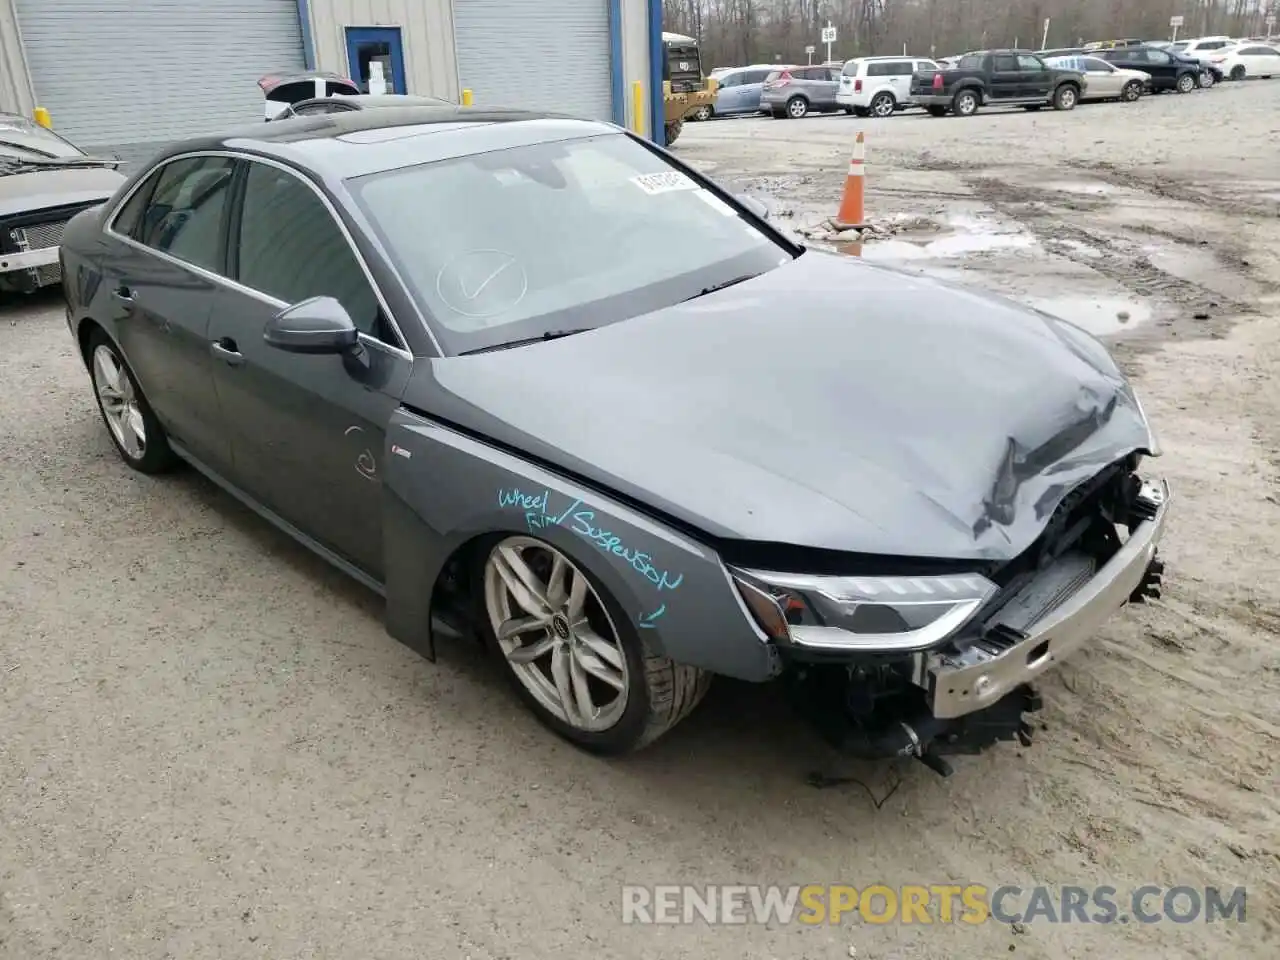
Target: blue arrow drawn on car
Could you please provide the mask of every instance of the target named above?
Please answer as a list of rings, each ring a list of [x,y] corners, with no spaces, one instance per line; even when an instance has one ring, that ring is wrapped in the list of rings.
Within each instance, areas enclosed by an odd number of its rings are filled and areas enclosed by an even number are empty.
[[[656,627],[656,622],[665,612],[665,603],[654,612],[640,617],[639,627],[643,629]]]

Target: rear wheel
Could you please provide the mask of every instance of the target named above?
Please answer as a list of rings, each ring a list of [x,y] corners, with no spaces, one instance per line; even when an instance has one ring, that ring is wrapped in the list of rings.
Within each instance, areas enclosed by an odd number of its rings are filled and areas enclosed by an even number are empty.
[[[709,104],[704,104],[697,109],[690,119],[697,121],[705,121],[711,119],[714,114],[713,107]]]
[[[1142,90],[1142,82],[1135,80],[1126,83],[1121,92],[1121,100],[1125,102],[1133,102],[1141,98]]]
[[[882,91],[874,96],[869,105],[870,112],[877,118],[886,118],[892,116],[897,107],[896,100],[892,94],[887,92]]]
[[[1241,81],[1245,79],[1247,74],[1246,68],[1242,64],[1238,64],[1232,68],[1228,76],[1231,81]]]
[[[88,352],[90,373],[100,413],[113,443],[124,462],[133,469],[145,474],[163,473],[176,465],[178,459],[169,446],[165,432],[151,408],[116,345],[99,328],[89,337]]]
[[[568,557],[550,544],[524,535],[513,535],[494,542],[483,558],[483,615],[480,620],[488,644],[501,660],[518,695],[542,723],[566,739],[594,753],[615,755],[640,749],[672,728],[698,705],[710,685],[710,674],[652,653],[606,589]]]
[[[1217,79],[1212,70],[1203,70],[1199,76],[1199,86],[1203,89],[1207,89],[1213,87],[1216,83]]]
[[[809,102],[803,97],[797,95],[788,100],[785,109],[786,116],[793,119],[799,119],[805,117],[809,111]]]
[[[1184,73],[1177,78],[1175,86],[1176,92],[1180,94],[1185,94],[1190,92],[1196,88],[1196,77],[1189,73]]]
[[[1054,94],[1053,101],[1053,106],[1055,110],[1072,110],[1077,105],[1079,93],[1076,87],[1068,83],[1058,87]]]
[[[957,116],[966,117],[970,116],[977,112],[979,105],[978,95],[973,90],[961,90],[954,96],[952,110]]]

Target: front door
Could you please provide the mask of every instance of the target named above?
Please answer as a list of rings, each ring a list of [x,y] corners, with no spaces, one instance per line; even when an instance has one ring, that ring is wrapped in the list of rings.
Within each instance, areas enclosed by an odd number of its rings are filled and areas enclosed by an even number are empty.
[[[1029,55],[1018,55],[1018,62],[1021,73],[1021,96],[1028,98],[1047,98],[1050,92],[1052,75],[1043,62],[1037,57]]]
[[[290,171],[266,163],[248,162],[243,179],[241,204],[231,226],[231,272],[241,289],[225,288],[214,305],[208,333],[216,356],[214,379],[232,445],[238,485],[289,523],[374,578],[383,578],[382,519],[385,429],[411,370],[411,359],[387,324],[374,289],[348,238],[318,190]],[[262,337],[266,322],[284,307],[315,296],[330,296],[342,303],[363,335],[358,353],[346,356],[291,354],[269,346]]]
[[[345,27],[350,76],[364,93],[407,94],[400,28]],[[383,87],[379,90],[376,78],[380,73]]]

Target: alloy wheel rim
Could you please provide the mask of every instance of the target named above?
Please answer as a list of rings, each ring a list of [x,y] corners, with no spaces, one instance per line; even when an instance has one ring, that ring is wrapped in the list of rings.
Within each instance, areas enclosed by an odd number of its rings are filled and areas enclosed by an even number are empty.
[[[146,453],[146,430],[136,390],[128,373],[113,350],[105,345],[98,345],[93,354],[93,377],[99,404],[113,437],[131,459],[141,459]]]
[[[976,102],[972,96],[968,95],[962,97],[959,104],[960,110],[963,113],[967,113],[971,112]]]
[[[485,564],[484,578],[486,612],[503,655],[517,679],[542,707],[563,723],[584,732],[601,732],[616,725],[627,708],[630,668],[612,618],[584,573],[570,559],[547,543],[530,537],[512,536],[495,545]]]
[[[1075,100],[1075,96],[1074,92],[1070,90],[1063,91],[1061,98],[1061,102],[1064,107],[1070,107],[1074,106]]]
[[[790,109],[791,116],[798,118],[803,116],[806,111],[806,107],[802,101],[798,100],[792,102]]]
[[[877,99],[875,110],[875,115],[882,118],[889,116],[893,111],[893,103],[888,97],[882,97]]]

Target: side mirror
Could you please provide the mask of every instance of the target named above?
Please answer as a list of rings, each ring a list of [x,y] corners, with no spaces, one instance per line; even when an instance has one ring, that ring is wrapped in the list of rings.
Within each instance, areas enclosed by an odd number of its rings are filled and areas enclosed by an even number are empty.
[[[302,354],[345,354],[357,348],[359,334],[349,314],[337,299],[326,296],[318,296],[301,301],[281,311],[268,320],[264,332],[264,339],[271,346],[287,352]]]
[[[743,206],[753,214],[761,219],[768,219],[770,215],[768,206],[761,200],[749,194],[736,194],[735,199]]]

